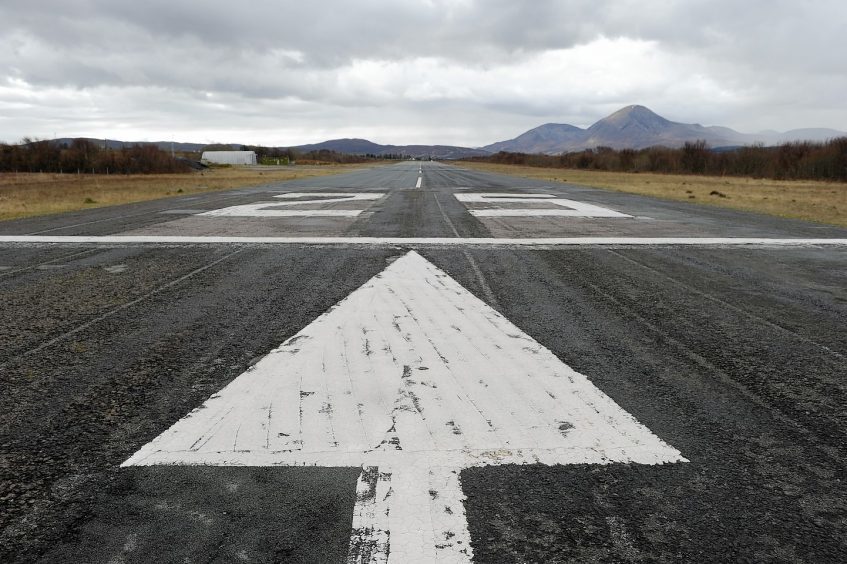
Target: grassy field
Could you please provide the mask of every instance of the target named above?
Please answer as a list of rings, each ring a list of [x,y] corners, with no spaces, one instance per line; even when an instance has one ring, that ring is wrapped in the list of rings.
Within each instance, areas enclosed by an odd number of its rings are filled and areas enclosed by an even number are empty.
[[[289,167],[247,167],[213,168],[200,172],[180,174],[134,175],[95,175],[20,173],[0,173],[0,220],[4,220],[144,201],[180,195],[185,195],[260,185],[273,182],[344,173],[363,168],[378,166],[373,164],[347,164],[343,165],[300,165]]]
[[[488,172],[499,173],[547,181],[557,181],[644,195],[762,213],[847,227],[847,184],[815,181],[784,181],[730,177],[714,177],[687,175],[673,175],[642,173],[624,173],[571,169],[540,168],[523,166],[461,162],[461,166]]]

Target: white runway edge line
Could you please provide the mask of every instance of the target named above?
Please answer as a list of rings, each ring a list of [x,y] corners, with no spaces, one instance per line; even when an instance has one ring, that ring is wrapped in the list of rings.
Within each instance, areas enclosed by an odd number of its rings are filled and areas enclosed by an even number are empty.
[[[555,355],[413,250],[398,259],[129,458],[122,466],[172,464],[269,466],[361,467],[347,562],[471,562],[472,552],[463,504],[460,471],[469,467],[508,464],[606,464],[616,462],[657,464],[686,461],[679,452],[654,435],[583,376],[560,361]]]
[[[412,246],[591,246],[614,245],[637,246],[690,245],[729,246],[847,246],[847,238],[770,238],[716,237],[577,237],[555,238],[477,238],[447,237],[278,237],[142,235],[123,236],[119,235],[94,236],[0,235],[0,243],[93,244],[256,244],[279,245],[347,245],[360,246],[383,245]]]
[[[278,195],[273,197],[291,200],[282,202],[262,202],[250,204],[232,206],[196,214],[200,216],[216,217],[356,217],[365,210],[329,209],[277,209],[281,207],[310,205],[315,206],[333,203],[340,203],[370,201],[374,201],[383,197],[385,193],[315,193],[289,193]]]
[[[599,206],[573,200],[561,198],[548,194],[494,193],[463,193],[454,195],[460,201],[466,204],[489,204],[502,205],[500,204],[541,203],[568,209],[505,207],[478,209],[468,208],[469,213],[477,217],[541,217],[545,216],[603,218],[628,218],[632,216]]]

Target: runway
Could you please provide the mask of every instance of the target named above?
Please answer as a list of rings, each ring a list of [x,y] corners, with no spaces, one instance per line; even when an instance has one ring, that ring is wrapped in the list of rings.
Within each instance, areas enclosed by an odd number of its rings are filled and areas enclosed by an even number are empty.
[[[336,176],[0,223],[0,435],[1,560],[13,562],[121,562],[150,561],[363,562],[775,561],[837,562],[847,553],[844,438],[847,420],[847,229],[575,186],[475,172],[450,164],[412,161]]]

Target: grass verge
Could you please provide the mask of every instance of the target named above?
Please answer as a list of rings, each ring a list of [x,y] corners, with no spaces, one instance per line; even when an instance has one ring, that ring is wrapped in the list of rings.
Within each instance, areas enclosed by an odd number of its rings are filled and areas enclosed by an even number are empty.
[[[783,181],[762,179],[643,173],[624,173],[571,169],[545,168],[484,163],[463,162],[459,165],[476,170],[541,180],[563,182],[624,192],[761,213],[847,227],[847,184],[842,183],[815,181]]]
[[[302,178],[338,174],[380,165],[368,164],[299,165],[291,167],[243,167],[213,168],[200,172],[184,174],[121,175],[90,175],[35,173],[0,173],[0,220],[5,220],[51,214],[179,196],[253,186]]]

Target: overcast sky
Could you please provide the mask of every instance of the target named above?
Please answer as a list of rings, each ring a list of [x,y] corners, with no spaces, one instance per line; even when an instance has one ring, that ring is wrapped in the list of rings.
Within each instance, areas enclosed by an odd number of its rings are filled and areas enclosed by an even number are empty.
[[[744,132],[826,126],[847,131],[847,4],[842,0],[650,0],[474,1],[468,0],[298,1],[62,0],[0,0],[0,141],[13,142],[24,136],[43,138],[85,136],[135,140],[168,140],[293,145],[341,137],[361,137],[382,143],[438,143],[478,146],[509,138],[545,122],[569,123],[584,127],[627,104],[643,104],[673,121],[729,126]]]

